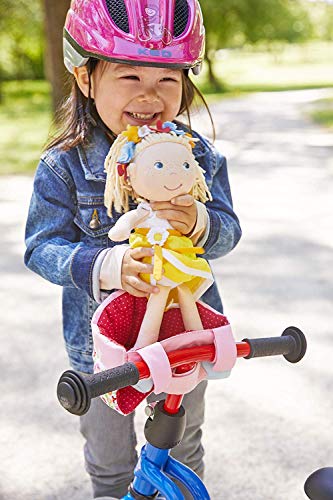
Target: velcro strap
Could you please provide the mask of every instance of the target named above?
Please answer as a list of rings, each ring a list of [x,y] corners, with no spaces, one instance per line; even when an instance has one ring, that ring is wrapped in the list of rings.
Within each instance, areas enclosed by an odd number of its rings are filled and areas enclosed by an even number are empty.
[[[155,343],[147,346],[136,351],[139,354],[149,367],[150,373],[154,383],[154,392],[158,394],[165,391],[166,387],[168,387],[172,377],[172,373],[169,361],[167,355],[160,342]]]
[[[215,348],[216,352],[214,362],[213,371],[228,371],[232,369],[235,364],[237,357],[237,349],[230,325],[226,325],[210,330],[213,331]]]
[[[122,346],[111,340],[104,335],[99,332],[97,327],[93,323],[92,328],[92,332],[94,344],[94,351],[95,353],[94,358],[96,363],[98,361],[101,370],[106,369],[112,368],[124,364],[127,360],[127,355],[125,347]]]
[[[186,394],[192,391],[205,377],[205,371],[201,367],[201,363],[196,363],[193,369],[189,372],[181,374],[173,373],[173,376],[171,382],[167,388],[166,392],[177,395]]]

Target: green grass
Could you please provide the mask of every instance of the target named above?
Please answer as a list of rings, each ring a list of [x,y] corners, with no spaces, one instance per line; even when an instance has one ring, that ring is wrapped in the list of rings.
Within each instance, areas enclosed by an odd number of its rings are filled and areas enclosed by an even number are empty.
[[[274,91],[329,87],[333,87],[333,67],[332,60],[333,42],[317,42],[300,45],[285,45],[275,46],[274,50],[265,48],[234,49],[222,50],[218,52],[214,68],[216,76],[227,92],[237,93],[259,91]],[[207,70],[205,66],[198,82],[201,90],[207,94],[214,92],[214,89],[206,82]]]
[[[310,115],[316,122],[322,125],[333,129],[333,99],[326,98],[328,99],[323,99],[317,102],[316,108]]]
[[[332,62],[333,44],[320,42],[299,46],[279,46],[275,51],[262,49],[224,50],[219,52],[215,65],[215,72],[224,87],[224,93],[216,93],[206,81],[207,69],[206,67],[199,79],[195,79],[210,103],[222,98],[254,91],[272,91],[327,87],[333,87],[333,66]],[[51,120],[49,86],[45,81],[20,81],[3,83],[3,100],[0,104],[0,153],[1,161],[0,174],[31,174],[35,169],[43,146],[47,138],[49,126]],[[327,100],[320,103],[312,115],[312,118],[326,126],[333,127],[333,103]]]
[[[1,161],[0,174],[31,174],[37,166],[42,147],[47,138],[49,125],[51,120],[50,105],[50,92],[49,85],[44,81],[17,81],[13,82],[5,82],[2,89],[3,95],[3,100],[0,106],[0,153]]]

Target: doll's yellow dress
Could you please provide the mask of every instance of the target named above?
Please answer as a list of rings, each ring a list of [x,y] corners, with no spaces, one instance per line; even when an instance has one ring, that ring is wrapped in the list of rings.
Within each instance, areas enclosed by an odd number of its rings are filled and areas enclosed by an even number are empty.
[[[190,290],[195,300],[198,300],[203,293],[213,284],[213,276],[207,261],[201,257],[197,257],[197,253],[203,253],[202,249],[193,247],[191,239],[174,230],[168,221],[163,219],[158,218],[147,202],[142,202],[143,207],[149,210],[150,214],[144,222],[136,228],[129,238],[130,248],[145,247],[154,247],[155,251],[155,255],[159,254],[162,258],[163,273],[160,279],[156,280],[152,274],[142,274],[140,275],[143,280],[153,285],[160,285],[175,288],[182,283],[186,283]],[[177,303],[177,294],[171,290],[169,297],[168,303],[172,302]],[[154,265],[156,257],[146,257],[141,261]]]

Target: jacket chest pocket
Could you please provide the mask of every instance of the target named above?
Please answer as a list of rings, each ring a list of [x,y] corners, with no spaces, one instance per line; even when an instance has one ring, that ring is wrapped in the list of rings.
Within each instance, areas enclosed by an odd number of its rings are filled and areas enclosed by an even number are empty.
[[[81,229],[81,240],[92,246],[100,246],[111,247],[115,245],[108,237],[108,233],[122,214],[113,211],[112,217],[108,217],[106,208],[104,205],[104,197],[102,196],[89,197],[83,196],[77,196],[77,203],[78,201],[77,211],[74,220],[75,224]],[[129,204],[130,211],[138,205],[130,199]]]
[[[109,239],[108,238],[108,232],[115,222],[118,217],[112,218],[108,216],[104,204],[104,200],[102,196],[88,197],[78,196],[77,200],[78,202],[77,211],[74,220],[75,224],[79,227],[82,233],[81,240],[89,244],[96,246],[108,246]]]

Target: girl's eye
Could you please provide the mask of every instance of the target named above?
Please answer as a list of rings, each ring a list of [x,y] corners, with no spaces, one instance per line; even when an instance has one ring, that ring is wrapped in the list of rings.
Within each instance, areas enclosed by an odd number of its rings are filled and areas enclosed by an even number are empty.
[[[162,169],[163,167],[163,163],[158,161],[159,162],[155,162],[154,167],[157,169]]]
[[[120,78],[123,78],[121,79],[134,80],[139,80],[139,77],[135,75],[127,75]]]
[[[176,78],[172,77],[165,77],[160,80],[163,84],[164,81],[166,83],[179,84],[181,80],[175,77]]]
[[[190,164],[188,162],[184,162],[183,164],[183,168],[186,170],[188,170],[190,168]]]

